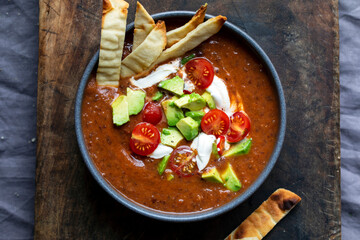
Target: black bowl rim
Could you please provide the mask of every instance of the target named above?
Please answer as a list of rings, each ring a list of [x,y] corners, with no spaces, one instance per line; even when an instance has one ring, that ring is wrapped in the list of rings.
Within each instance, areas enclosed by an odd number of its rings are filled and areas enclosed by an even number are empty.
[[[204,220],[214,217],[229,211],[245,201],[258,189],[268,176],[275,164],[279,156],[284,139],[286,126],[286,107],[284,95],[281,83],[277,73],[272,63],[269,58],[259,45],[245,32],[233,24],[226,21],[223,27],[235,33],[239,39],[242,39],[248,46],[259,58],[265,64],[270,78],[274,81],[279,98],[280,112],[280,123],[277,142],[267,165],[261,174],[249,188],[242,194],[226,204],[208,211],[191,213],[170,213],[158,211],[136,203],[123,196],[108,183],[101,175],[92,161],[87,151],[82,133],[81,116],[81,110],[83,95],[88,79],[94,67],[98,61],[99,55],[99,51],[93,56],[86,68],[83,75],[76,95],[75,108],[75,128],[78,144],[85,163],[92,175],[102,188],[111,196],[120,203],[130,209],[140,214],[154,219],[172,222],[188,222]],[[169,11],[151,15],[155,20],[178,17],[183,18],[190,18],[196,13],[191,11]],[[133,22],[126,27],[127,32],[135,27]],[[205,20],[214,16],[206,14]]]

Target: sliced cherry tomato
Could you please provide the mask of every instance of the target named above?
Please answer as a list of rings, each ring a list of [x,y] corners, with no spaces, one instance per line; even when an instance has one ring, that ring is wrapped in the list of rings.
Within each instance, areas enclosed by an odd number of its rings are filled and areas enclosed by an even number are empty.
[[[219,136],[219,138],[217,140],[217,150],[219,155],[221,156],[223,153],[225,149],[225,137],[223,136]]]
[[[148,102],[145,106],[143,113],[143,121],[146,122],[150,123],[154,125],[158,124],[161,121],[162,117],[162,111],[161,107],[157,104],[152,102]]]
[[[145,156],[150,154],[155,151],[155,150],[158,146],[160,142],[160,134],[157,128],[153,125],[149,123],[142,122],[138,124],[137,124],[134,129],[130,140],[130,147],[133,152],[139,155]]]
[[[217,137],[221,136],[226,134],[229,128],[229,118],[226,113],[221,110],[217,109],[214,109],[205,114],[201,121],[201,129],[207,134],[214,135]]]
[[[188,78],[198,87],[202,89],[205,89],[210,86],[213,81],[214,75],[214,69],[212,65],[209,61],[204,58],[195,58],[186,63],[185,68],[186,73]]]
[[[184,89],[183,92],[185,94],[191,94],[192,92],[188,90]]]
[[[189,146],[183,145],[184,146],[180,146],[173,151],[170,157],[169,161],[169,165],[172,170],[180,176],[185,177],[189,177],[193,175],[197,172],[195,158],[196,154]]]
[[[227,135],[227,141],[233,143],[238,142],[245,138],[248,134],[250,131],[251,125],[250,120],[248,116],[245,112],[241,111],[242,112],[235,112],[230,118],[230,130]]]

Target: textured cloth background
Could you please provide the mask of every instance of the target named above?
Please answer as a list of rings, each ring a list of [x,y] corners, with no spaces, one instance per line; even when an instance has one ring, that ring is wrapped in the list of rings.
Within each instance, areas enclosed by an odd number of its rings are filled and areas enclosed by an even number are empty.
[[[38,0],[0,0],[0,139],[0,239],[33,239],[34,211],[36,129],[36,99],[38,52]],[[360,106],[360,0],[340,0],[340,42],[341,124],[342,188],[342,235],[344,240],[359,239],[360,233]]]
[[[350,240],[360,239],[360,0],[339,0],[339,7],[340,35],[340,114],[341,140],[341,177],[342,199],[342,235],[344,240]]]
[[[38,44],[38,0],[0,0],[0,239],[33,239],[34,213],[35,172],[36,156],[36,106],[37,84]]]

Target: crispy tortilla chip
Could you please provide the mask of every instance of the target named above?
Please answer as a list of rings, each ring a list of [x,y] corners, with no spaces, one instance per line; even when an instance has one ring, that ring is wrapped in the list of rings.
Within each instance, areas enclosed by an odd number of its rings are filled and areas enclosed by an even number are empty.
[[[114,8],[110,0],[103,0],[103,15],[110,11]]]
[[[273,193],[266,201],[261,204],[259,208],[254,211],[250,216],[242,222],[240,226],[233,231],[225,240],[239,240],[256,239],[260,240],[283,218],[301,201],[300,197],[294,193],[288,190],[280,188]]]
[[[144,41],[130,54],[123,60],[121,68],[121,78],[126,78],[141,72],[147,69],[150,65],[154,63],[157,58],[159,57],[166,45],[166,31],[165,22],[159,20],[158,22],[152,31],[148,35]]]
[[[219,15],[219,16],[212,18],[201,24],[196,28],[192,31],[186,35],[186,37],[182,39],[171,47],[162,52],[160,56],[153,65],[159,64],[170,59],[182,56],[182,55],[196,47],[204,41],[210,37],[218,32],[226,21],[226,17]]]
[[[255,237],[248,237],[239,239],[237,240],[261,240],[259,238]]]
[[[153,19],[145,9],[138,1],[136,11],[134,25],[134,33],[132,50],[134,50],[144,41],[147,36],[155,26],[155,23]]]
[[[118,86],[119,84],[121,61],[122,53],[124,44],[126,25],[127,11],[129,4],[122,0],[103,0],[103,8],[102,27],[101,34],[100,51],[99,62],[96,77],[97,83],[100,85],[105,85]]]
[[[207,3],[206,3],[198,9],[198,10],[191,20],[181,27],[175,29],[168,32],[167,33],[167,48],[171,47],[173,45],[179,41],[183,38],[190,32],[196,28],[199,24],[203,23],[205,15],[207,8]]]
[[[100,85],[107,86],[119,86],[114,84],[117,83],[118,85],[119,79],[116,77],[120,74],[118,74],[119,70],[118,69],[114,69],[106,68],[111,70],[109,71],[112,72],[116,72],[112,74],[109,74],[101,72],[97,72],[96,79],[97,81],[103,83]]]

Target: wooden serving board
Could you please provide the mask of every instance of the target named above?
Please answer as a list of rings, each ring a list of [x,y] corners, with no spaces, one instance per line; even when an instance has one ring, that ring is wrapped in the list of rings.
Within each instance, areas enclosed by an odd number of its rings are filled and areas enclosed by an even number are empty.
[[[340,155],[339,122],[339,71],[338,4],[337,0],[292,1],[286,0],[208,0],[208,14],[227,16],[229,21],[243,29],[259,43],[274,63],[283,85],[287,106],[287,129],[283,148],[279,159],[268,179],[250,199],[230,212],[209,220],[191,223],[169,223],[153,220],[134,213],[116,202],[101,189],[90,174],[83,161],[77,146],[74,127],[74,106],[76,90],[86,65],[99,47],[102,0],[66,0],[60,1],[40,0],[40,36],[38,81],[37,124],[38,143],[37,154],[35,220],[35,239],[223,239],[271,194],[276,188],[283,187],[293,191],[302,197],[302,202],[267,235],[266,239],[340,239]],[[195,10],[206,1],[197,0],[157,1],[143,0],[142,4],[151,14],[171,10]],[[132,0],[130,4],[128,22],[133,22],[136,2]]]

